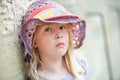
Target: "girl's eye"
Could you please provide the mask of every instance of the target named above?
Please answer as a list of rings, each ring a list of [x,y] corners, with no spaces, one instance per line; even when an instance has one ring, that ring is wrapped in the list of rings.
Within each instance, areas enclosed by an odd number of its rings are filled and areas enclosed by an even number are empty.
[[[53,30],[52,29],[48,27],[48,28],[45,29],[45,32],[49,32]]]
[[[60,26],[59,29],[63,30],[64,28],[65,30],[65,26]]]

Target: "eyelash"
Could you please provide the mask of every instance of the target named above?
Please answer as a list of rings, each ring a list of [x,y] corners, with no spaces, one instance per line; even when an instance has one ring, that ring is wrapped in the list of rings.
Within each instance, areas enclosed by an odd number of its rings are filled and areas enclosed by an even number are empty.
[[[63,29],[67,28],[64,26],[60,26],[59,29],[63,30]]]
[[[45,29],[45,32],[48,32],[53,30],[49,27]],[[59,29],[62,30],[66,29],[66,27],[64,26],[60,26]]]
[[[48,27],[48,28],[45,29],[45,33],[46,32],[52,31],[52,29]]]

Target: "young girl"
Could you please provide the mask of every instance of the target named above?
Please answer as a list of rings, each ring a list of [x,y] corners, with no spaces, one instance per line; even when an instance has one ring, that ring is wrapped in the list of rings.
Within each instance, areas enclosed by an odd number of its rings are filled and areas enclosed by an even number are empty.
[[[26,63],[25,72],[25,80],[85,80],[86,74],[86,64],[84,59],[78,54],[72,52],[74,48],[75,49],[78,48],[81,46],[85,36],[85,21],[81,19],[77,16],[69,12],[63,7],[57,3],[53,1],[49,0],[39,0],[32,4],[31,4],[23,18],[22,23],[21,34],[21,38],[24,43],[25,47],[25,59]]]

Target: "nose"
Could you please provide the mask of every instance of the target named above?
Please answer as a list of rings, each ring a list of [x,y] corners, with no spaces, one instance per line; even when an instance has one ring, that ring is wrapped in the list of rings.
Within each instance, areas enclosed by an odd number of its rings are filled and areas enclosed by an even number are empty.
[[[59,30],[56,31],[56,37],[55,35],[56,39],[63,38],[63,35],[61,31]]]
[[[56,37],[57,39],[62,38],[63,38],[63,35],[61,34],[57,34]]]

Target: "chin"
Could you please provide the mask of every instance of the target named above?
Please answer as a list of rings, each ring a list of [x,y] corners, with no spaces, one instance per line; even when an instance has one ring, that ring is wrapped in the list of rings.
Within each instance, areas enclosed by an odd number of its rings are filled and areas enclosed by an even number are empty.
[[[59,54],[59,56],[64,56],[66,54],[67,50],[59,50],[57,54]]]

